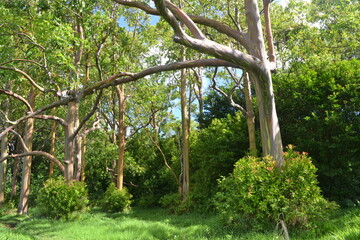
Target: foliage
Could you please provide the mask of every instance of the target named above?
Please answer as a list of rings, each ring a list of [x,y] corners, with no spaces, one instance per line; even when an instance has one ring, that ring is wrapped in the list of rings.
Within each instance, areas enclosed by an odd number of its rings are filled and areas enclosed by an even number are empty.
[[[245,157],[241,159],[236,163],[234,171],[229,177],[225,177],[219,182],[221,190],[216,196],[216,203],[218,210],[228,218],[233,223],[238,224],[241,222],[254,223],[262,225],[271,222],[277,222],[282,219],[290,226],[312,227],[316,220],[326,217],[329,209],[334,209],[337,204],[327,201],[321,194],[320,188],[317,186],[316,173],[316,168],[312,163],[310,158],[304,153],[295,152],[290,146],[284,157],[284,162],[281,169],[276,166],[276,162],[268,157],[261,158],[251,157]]]
[[[143,207],[158,206],[160,198],[169,193],[177,190],[177,184],[170,172],[168,168],[165,167],[163,158],[161,157],[160,153],[149,139],[145,131],[142,131],[137,134],[127,143],[128,153],[131,157],[133,164],[140,166],[139,171],[129,174],[126,181],[135,184],[127,186],[132,194],[133,194],[136,201],[135,204]],[[172,136],[160,141],[160,144],[167,158],[168,163],[177,170],[176,162],[178,164],[178,152],[176,144],[176,136]],[[128,171],[126,166],[124,170]]]
[[[359,176],[360,168],[359,158],[360,154],[360,140],[359,136],[360,128],[360,77],[359,72],[360,60],[348,60],[317,65],[313,64],[294,64],[288,73],[278,73],[274,79],[275,93],[277,97],[277,106],[284,144],[294,144],[298,150],[305,151],[314,159],[314,163],[319,170],[318,172],[320,185],[326,197],[333,199],[344,205],[353,202],[352,205],[360,200],[360,180]]]
[[[124,188],[121,190],[117,189],[115,185],[111,183],[105,193],[103,199],[101,203],[102,204],[102,208],[106,211],[113,212],[122,212],[130,209],[132,195],[130,194],[126,188]]]
[[[54,218],[69,218],[73,212],[78,211],[84,210],[88,203],[88,195],[86,187],[83,182],[72,182],[69,184],[66,183],[63,178],[51,178],[46,181],[43,188],[39,192],[37,200],[37,206],[43,216]]]
[[[192,140],[191,149],[191,197],[195,206],[195,209],[210,210],[212,207],[210,200],[217,191],[217,179],[232,172],[234,164],[237,160],[245,155],[248,149],[248,141],[246,125],[246,120],[240,113],[236,113],[235,116],[227,115],[227,117],[220,119],[213,119],[211,124],[206,128],[202,129],[198,132],[193,132],[191,140]]]
[[[91,200],[101,198],[104,193],[108,187],[112,180],[111,174],[106,168],[111,168],[112,164],[117,158],[117,146],[108,142],[106,134],[100,131],[95,131],[90,133],[88,137],[87,143],[86,160],[86,165],[89,166],[85,168],[85,181],[87,184],[89,192],[89,196]]]
[[[188,213],[190,210],[192,206],[192,203],[190,198],[188,198],[185,200],[181,200],[181,195],[180,197],[179,193],[171,193],[162,197],[159,202],[161,206],[169,210],[171,212],[169,213],[177,214],[181,214]]]

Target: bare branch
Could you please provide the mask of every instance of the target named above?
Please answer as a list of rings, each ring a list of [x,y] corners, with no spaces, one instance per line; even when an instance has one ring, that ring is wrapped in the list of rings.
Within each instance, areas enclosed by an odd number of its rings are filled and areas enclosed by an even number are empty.
[[[17,136],[20,141],[20,142],[22,145],[23,149],[27,152],[29,152],[29,150],[26,145],[21,135],[15,131],[14,130],[10,130],[11,132]]]
[[[11,60],[10,60],[6,62],[0,64],[1,65],[3,65],[14,62],[27,62],[32,63],[40,67],[42,67],[44,66],[39,63],[35,61],[27,59],[13,59]]]
[[[31,106],[26,99],[25,99],[19,95],[9,90],[1,89],[0,88],[0,93],[3,93],[13,97],[23,102],[27,107],[30,112],[34,111],[33,110]]]
[[[195,24],[188,15],[183,12],[182,10],[172,3],[170,1],[166,0],[166,4],[167,6],[170,10],[180,21],[186,25],[195,38],[200,39],[205,39],[205,36],[201,31]]]
[[[48,120],[53,120],[58,122],[63,126],[67,126],[67,122],[63,119],[59,117],[51,115],[36,115],[31,118],[41,119]]]
[[[43,92],[46,90],[40,86],[25,72],[19,69],[11,67],[0,66],[0,69],[9,70],[17,72],[21,74],[36,88],[42,92]]]
[[[238,104],[234,102],[232,94],[230,94],[230,95],[226,93],[218,87],[217,88],[216,82],[215,80],[217,71],[215,71],[213,76],[211,80],[212,80],[212,85],[211,87],[219,93],[225,97],[229,100],[231,106],[239,110],[246,116],[248,114],[246,110],[241,106]],[[234,92],[232,89],[232,93]]]
[[[225,34],[230,37],[234,39],[244,46],[247,49],[249,46],[249,40],[247,34],[243,32],[232,29],[231,27],[225,24],[218,21],[201,16],[193,15],[188,15],[195,23],[210,27],[216,30],[221,33]],[[159,11],[156,9],[152,8],[149,6],[140,2],[127,0],[113,0],[116,2],[120,4],[125,6],[134,7],[146,12],[147,13],[153,15],[160,15]]]
[[[1,163],[6,160],[10,158],[15,158],[27,156],[37,156],[35,155],[43,156],[47,158],[51,161],[55,163],[59,168],[62,173],[64,174],[65,170],[65,168],[59,160],[52,155],[46,152],[40,151],[30,151],[32,152],[28,152],[17,154],[8,155],[0,159],[0,163]]]

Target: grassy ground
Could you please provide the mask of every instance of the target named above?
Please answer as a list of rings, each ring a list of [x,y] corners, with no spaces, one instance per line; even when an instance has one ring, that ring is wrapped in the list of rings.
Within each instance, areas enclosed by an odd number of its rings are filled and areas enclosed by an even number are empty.
[[[190,214],[180,216],[168,215],[163,209],[135,209],[131,213],[117,214],[110,214],[94,211],[87,213],[81,214],[78,219],[73,221],[53,220],[12,215],[7,215],[0,218],[0,239],[19,240],[37,239],[66,240],[70,239],[76,240],[107,239],[126,240],[177,239],[198,240],[243,239],[256,240],[283,239],[272,230],[264,233],[259,233],[247,231],[237,231],[225,228],[219,223],[219,219],[215,216],[207,215]],[[317,231],[303,231],[291,230],[291,239],[304,239],[309,240],[314,239],[360,240],[360,208],[354,208],[355,209],[339,210],[329,221],[323,222]]]

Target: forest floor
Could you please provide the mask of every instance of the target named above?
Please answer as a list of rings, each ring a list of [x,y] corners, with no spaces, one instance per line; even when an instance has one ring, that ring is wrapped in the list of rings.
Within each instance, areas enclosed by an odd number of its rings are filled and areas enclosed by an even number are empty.
[[[79,214],[76,220],[67,221],[63,220],[51,220],[43,218],[21,216],[14,214],[10,214],[0,217],[0,239],[19,240],[37,239],[42,240],[48,239],[55,240],[89,240],[93,239],[120,240],[150,240],[155,239],[168,240],[172,239],[187,240],[202,240],[209,239],[213,240],[228,239],[244,239],[255,240],[284,239],[274,230],[270,230],[263,232],[256,232],[250,231],[229,229],[221,225],[218,217],[211,215],[193,214],[179,215],[169,215],[164,209],[135,209],[129,213],[111,214],[93,210],[89,212]],[[310,231],[303,231],[290,229],[290,239],[320,240],[330,239],[345,240],[360,240],[360,208],[355,208],[338,210],[329,220],[321,223],[318,229]]]

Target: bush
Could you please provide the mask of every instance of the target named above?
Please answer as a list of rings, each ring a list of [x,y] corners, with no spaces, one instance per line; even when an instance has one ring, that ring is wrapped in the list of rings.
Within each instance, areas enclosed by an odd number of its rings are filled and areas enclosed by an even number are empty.
[[[132,195],[128,192],[126,188],[121,189],[123,190],[119,190],[115,187],[114,183],[111,183],[105,193],[104,197],[102,201],[102,207],[105,211],[114,212],[122,212],[130,209]]]
[[[190,211],[193,204],[191,200],[190,199],[192,198],[187,198],[187,199],[183,201],[180,196],[179,193],[170,193],[172,194],[168,194],[162,197],[159,202],[162,207],[166,208],[171,212],[169,213],[178,214],[184,214]]]
[[[316,167],[312,164],[311,160],[305,153],[301,154],[293,151],[291,145],[284,157],[284,162],[281,169],[276,166],[276,162],[269,157],[262,158],[246,157],[239,160],[235,165],[234,171],[229,177],[223,178],[220,182],[221,192],[217,193],[216,198],[216,207],[232,222],[244,221],[254,226],[263,225],[267,223],[276,222],[283,220],[290,226],[296,226],[309,228],[314,227],[316,220],[326,217],[329,209],[335,209],[337,205],[324,199],[321,193],[316,177]]]
[[[67,184],[62,177],[58,177],[60,178],[49,179],[45,182],[44,186],[39,192],[37,200],[37,205],[39,209],[41,215],[53,218],[69,218],[73,212],[83,210],[85,209],[88,203],[88,193],[85,184],[82,182],[74,182]]]

